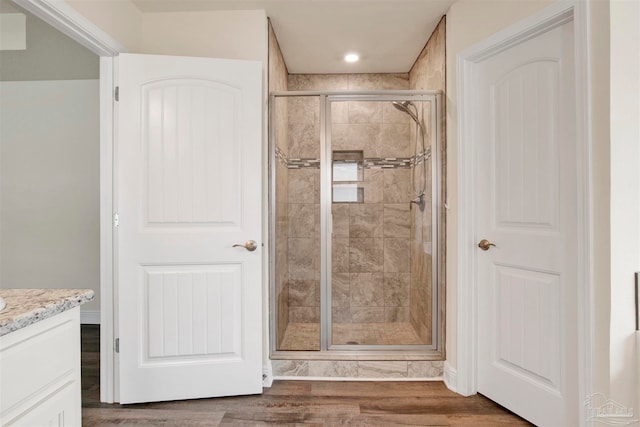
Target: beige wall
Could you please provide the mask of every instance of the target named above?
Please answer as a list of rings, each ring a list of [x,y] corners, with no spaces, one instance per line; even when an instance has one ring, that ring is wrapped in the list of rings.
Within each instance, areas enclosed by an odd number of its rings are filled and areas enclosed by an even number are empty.
[[[264,62],[266,68],[267,54],[267,39],[266,16],[263,10],[141,13],[131,0],[65,0],[66,3],[99,28],[119,42],[131,53],[137,53],[256,60]]]
[[[99,28],[121,44],[131,53],[141,53],[142,49],[142,14],[130,0],[64,0],[67,4]]]
[[[610,395],[610,367],[609,336],[611,305],[611,238],[610,234],[611,216],[610,194],[611,190],[610,113],[610,21],[608,1],[590,1],[590,24],[591,36],[589,45],[591,74],[592,120],[591,126],[592,136],[593,236],[593,256],[594,262],[592,266],[594,289],[594,322],[595,336],[593,361],[594,391]]]
[[[211,11],[163,13],[144,13],[142,19],[142,46],[140,53],[171,55],[210,57],[233,59],[255,60],[262,61],[266,68],[267,56],[267,22],[264,10],[248,10],[244,11]]]
[[[640,270],[640,78],[640,2],[614,2],[610,6],[611,37],[610,41],[611,53],[611,202],[611,306],[616,308],[611,310],[610,343],[611,386],[610,397],[627,407],[640,410],[635,404],[639,402],[640,386],[639,380],[640,360],[636,341],[640,335],[635,329],[635,316],[633,280],[633,273]]]

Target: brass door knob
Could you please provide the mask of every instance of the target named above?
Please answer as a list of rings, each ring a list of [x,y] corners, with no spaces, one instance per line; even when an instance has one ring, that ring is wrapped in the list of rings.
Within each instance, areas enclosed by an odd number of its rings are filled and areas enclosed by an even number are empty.
[[[257,249],[257,245],[255,241],[254,240],[250,240],[243,244],[234,244],[233,247],[243,247],[248,251],[254,251]]]
[[[492,243],[485,239],[483,239],[478,243],[478,247],[485,251],[489,250],[491,246],[493,246],[495,247],[496,245]]]

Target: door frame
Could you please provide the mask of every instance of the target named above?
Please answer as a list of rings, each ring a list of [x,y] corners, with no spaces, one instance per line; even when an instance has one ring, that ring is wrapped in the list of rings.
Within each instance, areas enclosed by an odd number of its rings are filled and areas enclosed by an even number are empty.
[[[118,391],[116,375],[118,371],[117,360],[115,356],[115,334],[117,323],[115,313],[114,258],[113,217],[115,196],[113,182],[114,150],[114,88],[116,84],[114,70],[117,55],[128,52],[125,47],[69,5],[63,0],[12,0],[14,3],[33,14],[85,47],[100,57],[99,73],[100,125],[100,279],[100,295],[101,299],[100,310],[100,398],[102,402],[112,403],[118,400]]]
[[[477,113],[473,108],[479,93],[472,84],[474,75],[479,64],[511,47],[567,22],[574,21],[574,42],[576,97],[576,122],[578,186],[578,281],[585,286],[578,286],[578,373],[579,389],[578,399],[581,424],[585,423],[585,411],[581,410],[582,404],[593,389],[593,376],[592,372],[594,348],[592,259],[593,255],[591,159],[592,147],[590,124],[591,111],[590,72],[588,52],[589,30],[589,5],[579,0],[558,2],[463,51],[457,57],[458,93],[457,100],[459,113],[457,127],[458,173],[458,203],[457,304],[457,349],[456,392],[466,396],[477,393],[477,356],[478,334],[476,327],[478,312],[477,255],[475,178],[480,170],[477,160],[476,145],[477,141],[476,132]]]

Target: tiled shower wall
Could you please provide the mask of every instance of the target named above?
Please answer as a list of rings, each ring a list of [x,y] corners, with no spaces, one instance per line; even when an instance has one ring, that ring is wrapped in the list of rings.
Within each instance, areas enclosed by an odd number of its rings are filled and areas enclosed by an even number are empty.
[[[282,339],[288,323],[289,308],[288,303],[288,242],[288,169],[281,162],[276,162],[275,185],[276,189],[275,212],[275,236],[271,237],[275,239],[275,255],[277,264],[275,270],[275,283],[277,299],[277,339]],[[269,91],[286,91],[288,72],[281,52],[270,22],[269,23]],[[287,102],[279,102],[274,106],[277,122],[275,129],[275,144],[286,156],[287,150]]]
[[[364,170],[364,204],[334,204],[333,209],[333,321],[337,323],[383,323],[409,320],[409,285],[410,267],[409,260],[411,172],[409,168],[385,169],[376,166]],[[299,323],[315,323],[320,321],[319,242],[319,169],[315,168],[289,169],[289,271],[290,277],[289,300],[289,321]],[[412,123],[407,115],[397,111],[389,102],[335,102],[332,111],[332,141],[334,150],[362,150],[365,158],[403,157],[408,158],[413,155],[413,145],[410,139]],[[409,89],[408,74],[354,74],[350,75],[289,75],[289,90],[352,90]],[[289,158],[319,159],[319,111],[318,98],[292,98],[288,104],[289,122]]]
[[[410,320],[415,330],[421,338],[431,342],[432,332],[432,325],[431,321],[432,313],[432,286],[437,285],[431,283],[432,265],[432,253],[429,248],[438,248],[439,254],[439,266],[440,288],[444,293],[445,267],[445,239],[444,232],[445,228],[446,212],[443,205],[439,213],[441,220],[441,231],[438,242],[432,242],[431,211],[431,192],[427,191],[428,196],[424,212],[415,209],[411,218],[412,230],[423,232],[424,240],[418,239],[412,239],[411,253]],[[446,17],[443,17],[431,36],[409,73],[410,89],[415,90],[446,90]],[[441,136],[439,141],[442,170],[442,192],[440,200],[446,201],[446,160],[445,113],[441,117]],[[431,171],[430,166],[427,170],[427,188],[431,188]],[[442,305],[440,310],[444,310],[444,298],[441,298]],[[444,324],[439,331],[444,335]],[[441,111],[445,112],[445,106],[441,105]],[[415,168],[413,173],[419,173],[419,169]],[[444,313],[440,317],[444,323]],[[447,96],[442,96],[443,103]],[[435,162],[427,162],[429,166]],[[434,156],[439,154],[434,151]]]

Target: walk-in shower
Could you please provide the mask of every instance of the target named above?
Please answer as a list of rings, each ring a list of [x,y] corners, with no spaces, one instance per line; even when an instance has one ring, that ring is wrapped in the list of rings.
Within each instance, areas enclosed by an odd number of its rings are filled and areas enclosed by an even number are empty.
[[[415,351],[425,355],[442,356],[443,299],[440,263],[442,259],[441,218],[442,169],[441,164],[441,93],[432,91],[377,92],[282,92],[270,96],[270,219],[272,355],[290,355],[294,352],[323,352],[326,356],[365,352]]]

